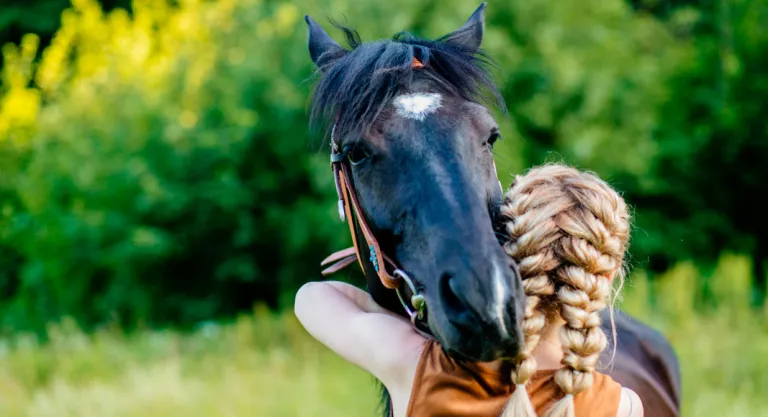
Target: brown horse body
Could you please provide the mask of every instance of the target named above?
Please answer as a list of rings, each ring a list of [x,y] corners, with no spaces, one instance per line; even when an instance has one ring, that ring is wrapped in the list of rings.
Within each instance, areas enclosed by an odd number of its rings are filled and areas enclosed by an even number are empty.
[[[603,350],[600,361],[609,365],[600,372],[608,374],[623,386],[636,392],[643,402],[646,416],[663,417],[679,416],[680,412],[681,390],[681,381],[679,363],[672,347],[662,334],[623,312],[615,312],[614,322],[617,335],[615,357],[612,349]],[[603,328],[609,336],[612,332],[609,311],[604,311],[602,315]]]

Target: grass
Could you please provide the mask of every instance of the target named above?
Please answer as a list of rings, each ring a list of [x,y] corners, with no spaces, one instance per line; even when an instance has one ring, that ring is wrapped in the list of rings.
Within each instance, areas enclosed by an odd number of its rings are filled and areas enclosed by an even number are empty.
[[[312,416],[373,416],[377,406],[376,388],[371,376],[343,361],[308,337],[291,313],[274,314],[259,309],[228,324],[209,323],[190,334],[167,331],[145,331],[130,336],[109,328],[91,335],[82,334],[70,320],[50,328],[51,341],[42,345],[30,337],[22,336],[0,343],[0,416],[75,417]],[[696,298],[690,289],[697,287],[698,273],[691,265],[681,264],[652,285],[641,272],[634,275],[621,307],[661,329],[672,341],[679,353],[683,371],[684,416],[745,416],[768,415],[768,330],[766,317],[747,308],[749,273],[749,262],[741,257],[724,257],[711,282],[717,295],[716,306],[700,313],[694,309]]]
[[[690,264],[680,264],[652,285],[642,273],[636,275],[621,307],[662,331],[670,340],[679,356],[683,377],[683,416],[768,416],[768,308],[757,311],[749,307],[750,281],[750,263],[748,259],[734,256],[724,256],[711,277],[711,284],[715,298],[707,308],[696,307],[698,301],[695,292],[701,278],[696,268]]]
[[[227,325],[208,324],[193,334],[186,335],[171,331],[155,331],[126,336],[117,331],[103,331],[91,336],[84,335],[69,322],[51,328],[52,342],[39,347],[32,339],[22,339],[13,346],[5,348],[0,361],[0,416],[68,417],[191,416],[355,416],[370,415],[375,406],[375,388],[372,377],[350,366],[309,338],[295,319],[288,314],[276,316],[260,311]]]

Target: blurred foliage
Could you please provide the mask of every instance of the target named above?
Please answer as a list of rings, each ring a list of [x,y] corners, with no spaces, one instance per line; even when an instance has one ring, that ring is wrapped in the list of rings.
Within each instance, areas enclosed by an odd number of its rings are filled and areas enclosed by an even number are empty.
[[[59,27],[61,13],[71,5],[70,0],[2,0],[0,18],[0,45],[11,42],[19,43],[24,34],[34,33],[41,37],[41,46],[47,46],[53,35]],[[130,8],[130,0],[99,0],[104,10],[110,10],[116,7]],[[4,57],[0,53],[0,68],[3,64]]]
[[[768,112],[768,31],[768,1],[722,0],[699,3],[697,9],[680,4],[657,12],[665,16],[662,26],[657,18],[644,12],[634,12],[617,2],[589,2],[589,7],[570,2],[516,2],[509,5],[510,14],[490,14],[497,24],[522,50],[502,66],[508,71],[506,94],[528,165],[555,158],[598,172],[620,189],[635,208],[636,231],[632,251],[637,266],[659,273],[682,260],[694,260],[704,273],[700,297],[706,303],[712,296],[707,277],[720,252],[731,250],[750,254],[755,260],[753,275],[758,278],[752,302],[761,306],[765,299],[765,263],[768,258],[768,228],[754,199],[768,190],[763,178],[768,178],[768,166],[760,162],[768,156],[768,132],[761,121]]]
[[[230,322],[206,322],[190,334],[166,330],[144,330],[127,336],[117,328],[103,329],[91,334],[82,333],[71,319],[48,327],[49,343],[40,344],[34,336],[20,334],[0,341],[0,415],[11,417],[115,417],[322,416],[374,416],[378,394],[373,377],[333,353],[308,335],[290,312],[275,314],[259,308]],[[750,286],[750,263],[747,257],[724,256],[711,277],[718,290],[714,310],[703,314],[695,308],[696,296],[689,289],[701,278],[693,265],[681,264],[652,282],[639,272],[626,288],[622,308],[662,331],[673,344],[680,357],[683,376],[682,416],[710,417],[747,417],[768,415],[768,375],[764,372],[768,365],[768,318],[755,315],[748,305]]]
[[[62,15],[62,24],[34,72],[29,69],[38,38],[26,35],[20,48],[7,45],[0,124],[3,153],[14,152],[14,169],[4,170],[2,213],[3,294],[2,321],[7,328],[37,328],[68,312],[76,312],[79,321],[94,324],[112,316],[128,325],[146,319],[190,323],[250,307],[255,297],[276,303],[280,292],[315,273],[322,255],[339,246],[342,236],[331,221],[332,207],[323,208],[333,191],[324,157],[313,154],[304,128],[307,85],[299,82],[311,72],[304,53],[284,54],[285,44],[303,44],[298,8],[290,4],[266,6],[257,1],[185,2],[179,8],[155,1],[135,2],[132,19],[122,8],[104,15],[95,1],[79,0]]]
[[[125,3],[77,0],[54,21],[52,14],[64,7],[61,1],[15,2],[1,13],[0,37],[18,42],[4,45],[0,107],[0,324],[4,329],[44,329],[45,323],[70,314],[85,327],[113,320],[125,324],[187,324],[248,309],[256,299],[278,307],[302,281],[317,279],[321,257],[348,244],[345,227],[338,222],[326,155],[306,132],[306,108],[312,70],[306,48],[306,28],[300,16],[333,17],[359,29],[363,39],[378,39],[408,28],[423,36],[437,37],[458,27],[478,4],[429,0],[414,5],[411,1],[249,0],[135,0],[129,10],[117,7]],[[680,262],[691,262],[702,272],[693,286],[697,302],[714,303],[712,276],[718,255],[728,250],[754,258],[752,304],[764,303],[768,231],[755,200],[766,188],[768,133],[762,118],[768,111],[768,31],[768,0],[565,2],[489,2],[485,48],[499,64],[499,81],[512,114],[500,118],[506,140],[497,146],[497,165],[505,185],[527,166],[555,159],[596,171],[622,191],[635,209],[637,228],[632,245],[633,266],[657,274]]]

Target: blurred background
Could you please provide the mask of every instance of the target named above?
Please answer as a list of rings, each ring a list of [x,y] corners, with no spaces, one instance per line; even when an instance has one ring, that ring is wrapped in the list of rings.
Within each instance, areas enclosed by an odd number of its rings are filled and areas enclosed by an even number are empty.
[[[310,14],[342,41],[326,20],[331,17],[358,29],[364,40],[382,39],[404,29],[432,39],[458,28],[480,3],[455,0],[220,0],[115,0],[7,0],[0,2],[0,306],[0,416],[373,416],[379,401],[373,379],[312,341],[292,315],[293,294],[303,282],[320,279],[319,260],[349,244],[348,230],[336,215],[335,194],[326,151],[307,131],[307,107],[312,85],[303,14]],[[635,211],[630,276],[619,306],[663,332],[676,348],[683,370],[683,416],[768,416],[768,314],[767,309],[768,221],[762,200],[768,189],[768,0],[493,0],[488,3],[485,48],[498,64],[497,80],[509,105],[509,115],[498,114],[505,140],[497,146],[497,166],[504,186],[529,166],[557,160],[597,172],[622,192]],[[360,284],[359,273],[340,278]]]

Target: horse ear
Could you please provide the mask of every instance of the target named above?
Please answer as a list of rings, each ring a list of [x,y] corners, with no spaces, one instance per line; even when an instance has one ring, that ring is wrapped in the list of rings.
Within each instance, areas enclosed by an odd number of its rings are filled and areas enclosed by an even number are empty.
[[[444,36],[438,40],[459,46],[464,49],[472,53],[477,52],[481,45],[484,32],[485,20],[484,13],[487,3],[483,2],[474,12],[469,18],[463,26],[455,31]]]
[[[309,29],[308,45],[310,56],[315,65],[321,69],[337,59],[347,51],[331,38],[319,24],[306,14],[305,19]]]

